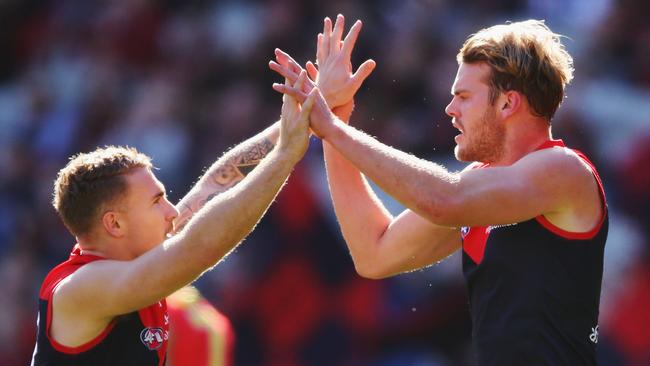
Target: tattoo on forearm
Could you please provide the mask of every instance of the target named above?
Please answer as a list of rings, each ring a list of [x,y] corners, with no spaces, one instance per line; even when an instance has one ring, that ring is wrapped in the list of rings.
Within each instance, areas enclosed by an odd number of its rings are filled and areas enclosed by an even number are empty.
[[[265,138],[258,143],[253,145],[250,149],[245,150],[236,160],[235,166],[239,171],[244,176],[248,174],[252,171],[254,167],[258,165],[263,158],[274,148],[274,144],[270,140]]]
[[[221,186],[231,186],[233,181],[238,182],[251,172],[269,152],[273,149],[274,145],[269,139],[266,138],[261,141],[254,144],[240,153],[229,159],[225,166],[219,167],[212,176],[215,183]]]
[[[176,220],[175,231],[179,231],[189,221],[191,217],[209,201],[218,194],[227,190],[237,184],[257,166],[261,161],[274,147],[274,143],[266,137],[263,140],[252,144],[228,159],[222,164],[216,166],[213,172],[209,172],[209,181],[215,184],[208,189],[203,189],[193,197],[181,204],[179,216]]]
[[[228,163],[228,164],[224,166],[218,167],[212,175],[212,179],[214,183],[215,183],[220,187],[226,187],[238,178],[243,178],[243,175],[239,173],[238,169],[232,163]]]

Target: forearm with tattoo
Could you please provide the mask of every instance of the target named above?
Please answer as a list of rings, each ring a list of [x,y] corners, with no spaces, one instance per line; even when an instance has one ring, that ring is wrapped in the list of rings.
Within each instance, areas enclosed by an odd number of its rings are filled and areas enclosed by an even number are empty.
[[[174,232],[179,232],[187,224],[194,214],[200,210],[206,203],[219,194],[228,190],[244,179],[261,161],[267,154],[273,150],[278,138],[278,124],[276,123],[261,133],[235,147],[225,154],[213,164],[185,197],[178,203],[179,215],[174,222]]]

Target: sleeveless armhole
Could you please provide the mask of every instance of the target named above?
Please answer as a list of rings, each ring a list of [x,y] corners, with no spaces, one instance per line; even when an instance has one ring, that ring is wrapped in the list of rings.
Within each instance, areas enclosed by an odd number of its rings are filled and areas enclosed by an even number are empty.
[[[54,292],[63,280],[75,272],[80,266],[73,265],[68,261],[56,267],[46,278],[40,292],[40,298],[47,302],[45,334],[49,342],[54,349],[59,352],[69,354],[78,354],[90,350],[105,339],[115,325],[115,319],[112,320],[100,334],[91,340],[79,346],[73,347],[69,347],[61,344],[51,337],[50,330],[53,312],[53,306],[52,302]]]
[[[580,159],[588,165],[597,184],[602,207],[601,218],[594,228],[586,232],[571,232],[558,227],[549,221],[544,215],[540,215],[535,218],[543,227],[555,234],[566,239],[581,240],[589,240],[596,236],[600,230],[605,220],[607,213],[607,207],[603,184],[599,175],[592,162],[581,152],[574,149],[570,149],[577,154]]]

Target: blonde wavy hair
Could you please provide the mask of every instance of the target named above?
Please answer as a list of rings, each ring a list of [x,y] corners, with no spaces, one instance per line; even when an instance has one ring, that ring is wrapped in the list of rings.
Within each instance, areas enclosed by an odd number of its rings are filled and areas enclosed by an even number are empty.
[[[542,20],[527,20],[520,22],[508,23],[483,29],[469,37],[462,46],[457,56],[458,63],[473,63],[484,62],[490,66],[491,72],[488,82],[490,89],[489,97],[490,103],[494,104],[499,94],[506,91],[513,90],[520,92],[526,97],[534,115],[545,118],[550,121],[559,107],[564,97],[565,88],[573,78],[573,59],[561,42],[561,35],[552,32]]]

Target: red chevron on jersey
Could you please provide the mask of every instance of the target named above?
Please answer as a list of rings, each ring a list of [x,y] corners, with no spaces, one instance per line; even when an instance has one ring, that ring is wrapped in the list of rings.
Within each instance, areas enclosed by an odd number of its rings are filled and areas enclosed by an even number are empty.
[[[485,226],[481,227],[463,227],[461,230],[461,234],[463,238],[463,250],[476,264],[480,264],[483,258],[485,248],[491,228],[490,226]]]

